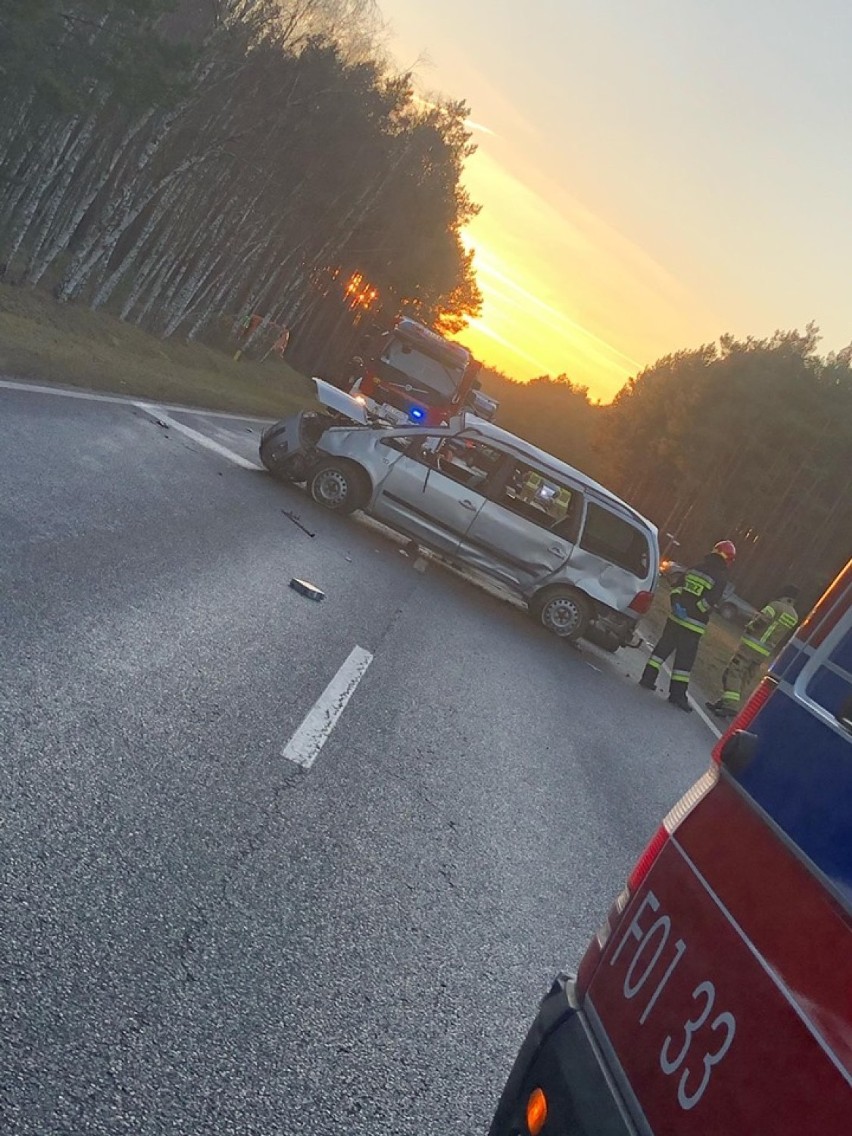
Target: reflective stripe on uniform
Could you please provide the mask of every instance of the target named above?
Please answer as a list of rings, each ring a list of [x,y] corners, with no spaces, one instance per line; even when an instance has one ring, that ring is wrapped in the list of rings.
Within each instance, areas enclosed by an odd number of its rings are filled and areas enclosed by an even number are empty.
[[[705,633],[707,625],[698,620],[694,620],[689,617],[682,617],[671,615],[669,617],[673,622],[694,632],[702,636]]]
[[[691,672],[682,670],[672,670],[672,682],[688,683],[691,676]]]
[[[699,571],[693,569],[688,571],[686,578],[687,580],[692,579],[701,582],[708,588],[712,588],[715,584],[715,580],[708,575]]]
[[[722,698],[722,702],[728,705],[735,706],[739,705],[741,697],[739,692],[727,690],[723,692]]]
[[[764,645],[763,641],[758,641],[749,637],[745,636],[741,640],[741,646],[745,646],[764,657],[768,657],[771,653],[770,649]]]
[[[791,612],[783,610],[778,611],[774,605],[768,604],[761,611],[759,616],[747,626],[742,642],[753,651],[764,657],[770,655],[777,645],[784,640],[786,634],[795,629],[798,624],[798,616]],[[760,617],[767,621],[761,632]]]
[[[705,592],[713,587],[713,582],[702,574],[690,572],[686,575],[681,589],[700,598]]]
[[[647,661],[647,666],[659,671],[662,665],[662,659],[653,656]]]

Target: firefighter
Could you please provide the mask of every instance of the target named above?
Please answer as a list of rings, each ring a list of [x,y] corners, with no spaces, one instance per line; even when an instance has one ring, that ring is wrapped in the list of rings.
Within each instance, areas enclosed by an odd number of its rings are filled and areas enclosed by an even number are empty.
[[[669,691],[669,703],[686,712],[692,711],[687,695],[691,671],[712,610],[721,599],[727,583],[729,569],[736,557],[736,548],[729,539],[717,543],[710,554],[697,565],[686,570],[682,582],[671,591],[671,613],[640,679],[640,686],[653,691],[663,663],[671,654],[675,655]]]
[[[728,663],[722,677],[723,695],[715,702],[707,702],[706,706],[719,718],[733,718],[738,713],[743,695],[748,690],[761,666],[773,657],[798,626],[799,618],[795,605],[799,592],[795,585],[785,585],[779,598],[766,605],[746,626],[736,651]]]

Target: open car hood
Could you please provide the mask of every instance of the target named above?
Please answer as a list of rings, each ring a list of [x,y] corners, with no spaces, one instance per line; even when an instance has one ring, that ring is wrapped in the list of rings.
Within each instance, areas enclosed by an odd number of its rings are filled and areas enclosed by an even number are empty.
[[[314,377],[312,381],[316,390],[316,397],[321,404],[347,417],[358,424],[367,425],[369,420],[364,406],[353,397],[321,379]]]

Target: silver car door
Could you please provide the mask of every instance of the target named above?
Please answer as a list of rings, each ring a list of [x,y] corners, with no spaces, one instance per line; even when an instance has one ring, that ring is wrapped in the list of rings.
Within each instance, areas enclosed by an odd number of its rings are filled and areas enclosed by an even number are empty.
[[[577,529],[582,510],[582,497],[578,489],[520,462],[515,462],[504,485],[481,510],[468,530],[459,553],[459,558],[513,585],[524,593],[563,568],[574,552]]]
[[[420,446],[421,436],[417,445],[400,454],[380,483],[371,511],[374,515],[430,547],[454,556],[464,535],[487,500],[480,488],[485,482],[488,472],[478,467],[476,460],[480,451],[488,448],[477,445],[467,447],[475,455],[466,463],[456,457],[444,438],[436,437],[434,446]]]

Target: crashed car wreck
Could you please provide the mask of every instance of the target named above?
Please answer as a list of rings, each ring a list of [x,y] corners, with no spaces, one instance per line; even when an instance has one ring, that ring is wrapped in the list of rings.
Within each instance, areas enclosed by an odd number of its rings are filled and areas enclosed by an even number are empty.
[[[321,409],[303,411],[270,426],[261,436],[260,459],[277,479],[304,484],[313,500],[327,509],[344,514],[362,510],[454,563],[478,570],[511,589],[545,628],[570,641],[584,636],[611,650],[636,643],[636,621],[648,610],[657,581],[659,550],[656,528],[619,497],[578,470],[495,425],[466,412],[442,426],[393,425],[370,413],[361,401],[318,379],[313,379]]]

